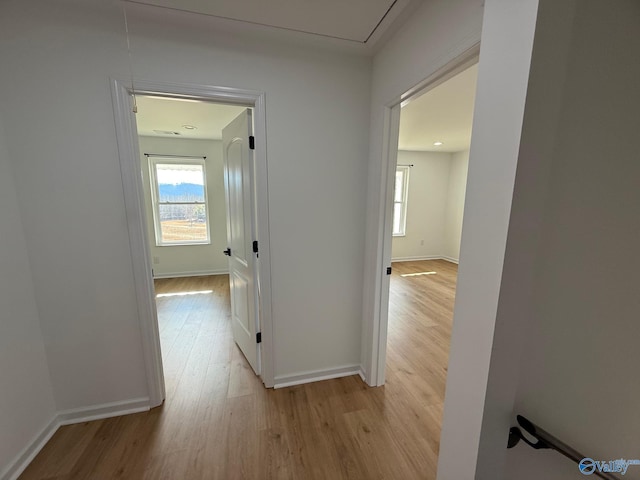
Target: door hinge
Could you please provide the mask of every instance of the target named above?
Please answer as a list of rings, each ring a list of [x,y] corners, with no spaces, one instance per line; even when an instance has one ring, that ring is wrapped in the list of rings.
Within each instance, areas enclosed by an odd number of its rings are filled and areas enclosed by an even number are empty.
[[[387,275],[391,275],[392,273],[392,267],[387,267],[386,271]]]
[[[252,248],[253,252],[257,254],[259,252],[258,245],[258,241],[253,241],[252,246]]]
[[[258,344],[262,342],[261,332],[257,332],[256,335],[256,343],[258,343]]]
[[[255,148],[255,137],[253,136],[249,136],[249,148],[252,150],[256,149]]]

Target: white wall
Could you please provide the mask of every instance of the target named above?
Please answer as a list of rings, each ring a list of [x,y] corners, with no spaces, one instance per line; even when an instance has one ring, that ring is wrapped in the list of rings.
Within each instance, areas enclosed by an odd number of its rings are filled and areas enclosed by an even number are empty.
[[[455,261],[459,261],[460,243],[461,239],[465,196],[467,180],[469,156],[469,151],[454,152],[451,156],[447,193],[447,200],[445,212],[445,218],[443,248],[443,257]]]
[[[32,281],[30,267],[10,164],[10,159],[1,122],[0,124],[0,230],[0,327],[0,478],[4,478],[6,472],[18,458],[24,447],[36,438],[54,418],[55,407]]]
[[[449,153],[406,151],[399,150],[398,155],[398,165],[414,165],[410,168],[408,192],[406,235],[392,237],[392,261],[398,261],[435,258],[445,258],[452,261],[458,262],[468,162],[468,152]]]
[[[67,409],[145,397],[147,392],[112,107],[109,77],[129,78],[121,2],[63,0],[57,1],[2,1],[0,20],[0,56],[3,66],[0,76],[0,108],[11,120],[7,132],[25,228],[26,244],[31,256],[34,283],[39,310],[46,313],[41,322],[58,409]],[[366,176],[369,116],[370,59],[307,45],[299,33],[267,32],[260,36],[230,34],[217,19],[128,5],[135,75],[148,80],[238,87],[266,91],[267,141],[275,360],[276,377],[359,364],[360,353]]]
[[[221,141],[213,140],[185,139],[139,136],[142,170],[150,254],[154,260],[153,265],[154,277],[162,277],[215,274],[228,272],[228,258],[222,253],[227,244],[226,223],[226,215],[223,170],[222,147]],[[148,159],[143,153],[153,153],[173,155],[206,156],[205,165],[206,170],[210,236],[211,241],[209,245],[171,246],[157,246],[155,242]]]
[[[640,263],[640,221],[638,216],[640,167],[637,139],[640,123],[640,92],[637,87],[640,65],[630,59],[640,56],[640,4],[631,0],[619,0],[614,6],[595,0],[567,1],[562,9],[550,0],[541,1],[541,15],[538,28],[523,135],[524,163],[540,161],[539,153],[549,153],[549,180],[541,218],[540,237],[531,295],[534,308],[522,357],[514,413],[523,414],[579,451],[597,460],[638,459],[640,420],[637,403],[640,393],[638,379],[640,324],[640,300],[638,294]],[[523,444],[509,451],[505,478],[530,479],[584,479],[574,463],[556,454],[542,456]],[[553,100],[557,107],[541,110],[540,105],[547,97],[552,78],[558,85]],[[560,67],[551,62],[554,49],[566,50],[566,59]],[[630,466],[626,478],[640,478],[640,466]],[[536,150],[541,139],[550,145],[547,152]],[[551,121],[555,127],[550,133],[545,126]]]
[[[394,237],[392,247],[392,260],[398,261],[428,257],[434,257],[438,258],[442,256],[444,247],[445,213],[447,202],[451,155],[447,153],[427,152],[398,151],[398,164],[414,164],[410,169],[408,191],[406,231],[406,235]]]

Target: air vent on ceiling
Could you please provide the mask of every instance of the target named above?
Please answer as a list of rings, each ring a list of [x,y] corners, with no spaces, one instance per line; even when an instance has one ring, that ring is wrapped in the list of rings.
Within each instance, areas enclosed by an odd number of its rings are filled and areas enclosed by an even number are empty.
[[[161,135],[165,135],[178,136],[182,134],[179,132],[174,131],[158,130],[154,130],[153,129],[154,133]]]

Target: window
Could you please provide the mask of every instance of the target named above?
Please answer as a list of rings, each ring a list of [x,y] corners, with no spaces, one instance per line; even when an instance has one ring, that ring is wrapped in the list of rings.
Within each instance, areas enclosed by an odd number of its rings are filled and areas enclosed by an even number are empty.
[[[408,188],[409,170],[409,166],[398,166],[396,170],[394,195],[393,214],[393,236],[404,236],[406,228],[407,200]]]
[[[156,245],[161,246],[175,245],[210,244],[205,168],[204,160],[155,158],[150,160],[150,174],[152,194]]]

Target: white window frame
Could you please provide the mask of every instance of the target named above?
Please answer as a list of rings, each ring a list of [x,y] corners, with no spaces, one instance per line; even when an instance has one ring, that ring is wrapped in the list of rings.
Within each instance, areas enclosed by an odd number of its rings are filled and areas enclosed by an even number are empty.
[[[177,157],[168,158],[166,157],[153,157],[149,159],[150,178],[153,209],[153,215],[156,246],[177,246],[200,245],[207,245],[211,243],[208,197],[207,186],[206,163],[204,158],[200,159]],[[198,165],[202,167],[204,192],[204,202],[159,202],[159,187],[157,179],[157,164]],[[160,204],[176,204],[180,205],[185,204],[203,204],[205,208],[206,228],[207,240],[196,240],[162,241],[162,232],[160,218]]]
[[[395,188],[395,180],[394,183],[394,192],[393,199],[394,207],[392,211],[395,217],[395,204],[401,204],[400,215],[401,215],[400,222],[400,231],[392,233],[394,237],[406,236],[407,205],[408,201],[409,174],[410,170],[410,166],[396,166],[396,175],[398,171],[403,171],[402,197],[401,201],[396,201]],[[394,219],[392,219],[392,227],[395,223]]]

